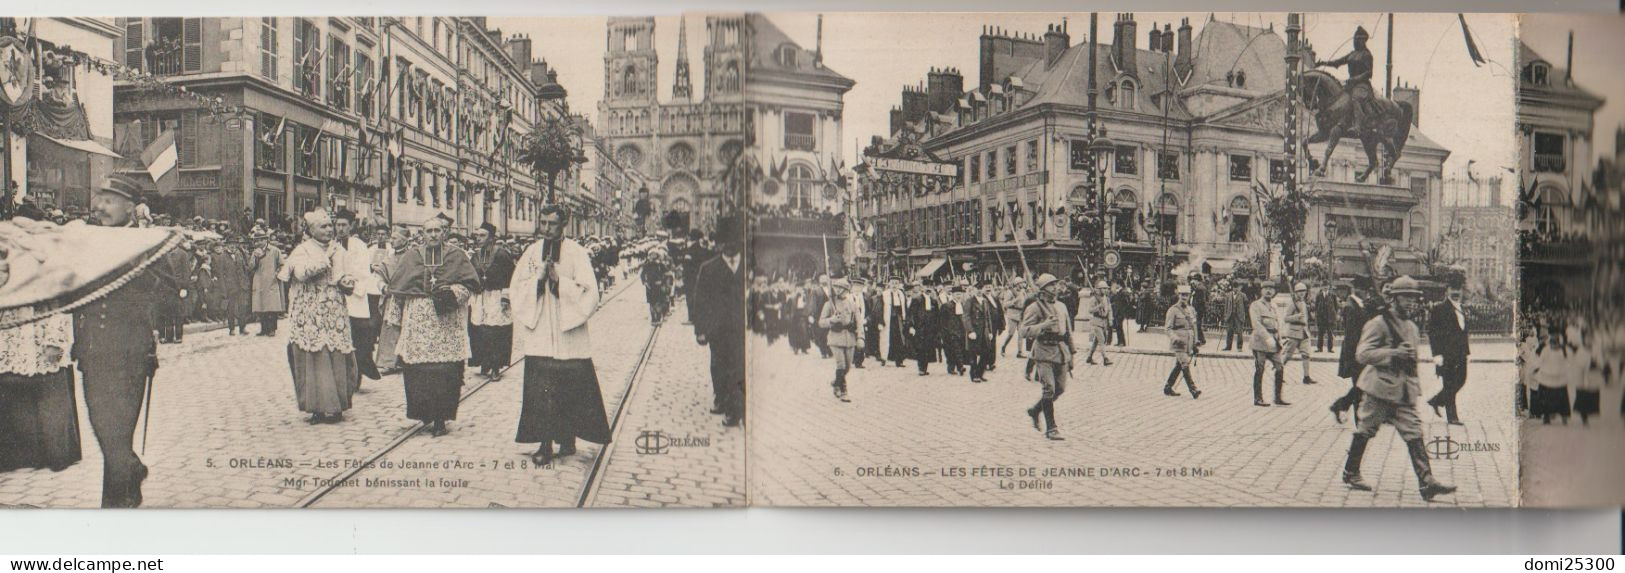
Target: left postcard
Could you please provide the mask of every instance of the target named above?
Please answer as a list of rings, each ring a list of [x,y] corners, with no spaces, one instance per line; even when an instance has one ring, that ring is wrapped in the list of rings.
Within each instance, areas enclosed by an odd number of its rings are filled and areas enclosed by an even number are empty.
[[[655,17],[486,18],[469,17],[0,18],[0,396],[0,507],[292,508],[719,507],[745,506],[744,358],[741,202],[731,179],[746,143],[744,16],[674,15]]]

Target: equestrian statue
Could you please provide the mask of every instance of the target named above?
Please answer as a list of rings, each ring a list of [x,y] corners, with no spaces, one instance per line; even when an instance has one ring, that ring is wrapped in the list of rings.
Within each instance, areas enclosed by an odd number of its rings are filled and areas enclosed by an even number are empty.
[[[1357,27],[1353,37],[1354,50],[1350,53],[1332,61],[1316,61],[1316,67],[1347,67],[1349,78],[1342,83],[1329,73],[1316,69],[1300,75],[1298,96],[1302,104],[1314,114],[1317,132],[1301,141],[1304,155],[1309,158],[1310,167],[1316,176],[1325,176],[1325,167],[1341,138],[1349,136],[1359,139],[1367,156],[1367,168],[1356,176],[1356,181],[1364,183],[1379,164],[1378,145],[1382,146],[1380,184],[1393,185],[1391,172],[1405,145],[1415,111],[1409,102],[1376,98],[1370,81],[1374,68],[1374,58],[1365,45],[1369,35],[1362,27]],[[1309,151],[1309,143],[1328,142],[1322,160],[1317,161]]]

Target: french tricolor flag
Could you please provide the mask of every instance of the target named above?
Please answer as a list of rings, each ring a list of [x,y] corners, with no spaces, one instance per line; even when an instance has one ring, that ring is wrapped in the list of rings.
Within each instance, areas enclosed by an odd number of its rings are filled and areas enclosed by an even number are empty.
[[[143,164],[155,183],[160,193],[166,193],[174,187],[174,177],[170,177],[178,165],[178,150],[174,131],[170,130],[161,132],[142,152],[141,159]]]

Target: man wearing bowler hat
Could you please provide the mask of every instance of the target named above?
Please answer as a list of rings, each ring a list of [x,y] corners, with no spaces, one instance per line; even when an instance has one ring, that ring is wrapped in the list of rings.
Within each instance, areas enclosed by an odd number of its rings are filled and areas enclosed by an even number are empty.
[[[157,264],[136,275],[116,290],[76,311],[73,355],[83,376],[84,394],[88,417],[104,459],[102,507],[140,507],[142,500],[141,485],[149,473],[133,447],[137,422],[158,365],[155,336],[155,304],[166,296],[174,296],[180,287],[169,265]],[[96,192],[92,207],[102,225],[113,227],[136,227],[135,208],[143,195],[139,180],[116,173]]]

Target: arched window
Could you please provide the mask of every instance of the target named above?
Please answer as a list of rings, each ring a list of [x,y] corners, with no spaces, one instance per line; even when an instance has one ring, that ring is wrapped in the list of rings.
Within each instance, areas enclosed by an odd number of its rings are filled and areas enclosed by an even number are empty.
[[[1111,207],[1116,213],[1113,223],[1115,240],[1122,242],[1136,242],[1138,238],[1137,228],[1138,224],[1138,203],[1136,194],[1130,189],[1121,189],[1115,194]]]
[[[1236,196],[1228,204],[1229,220],[1229,242],[1236,243],[1243,243],[1248,241],[1250,231],[1252,210],[1249,201],[1243,196]]]
[[[793,207],[811,207],[816,186],[815,176],[812,169],[802,164],[790,166],[787,176],[787,180],[790,192],[787,198],[788,204]]]
[[[625,30],[623,38],[623,51],[635,51],[637,48],[637,41],[636,32],[633,30]]]
[[[1137,103],[1136,99],[1137,91],[1137,87],[1132,79],[1124,79],[1121,85],[1120,92],[1118,99],[1121,108],[1132,110],[1136,109]]]
[[[739,67],[737,62],[729,62],[725,68],[721,83],[722,91],[731,93],[739,91],[740,75]]]
[[[640,92],[637,73],[635,67],[629,65],[622,71],[622,81],[621,90],[624,95],[638,95]]]
[[[1159,198],[1155,213],[1158,225],[1157,231],[1169,239],[1171,244],[1177,243],[1179,238],[1178,227],[1179,204],[1177,198],[1170,194],[1164,194]]]

